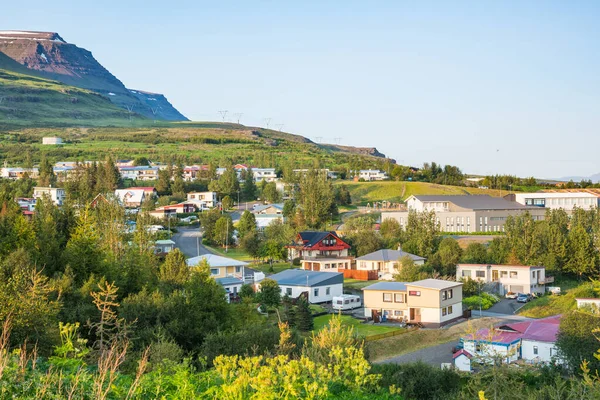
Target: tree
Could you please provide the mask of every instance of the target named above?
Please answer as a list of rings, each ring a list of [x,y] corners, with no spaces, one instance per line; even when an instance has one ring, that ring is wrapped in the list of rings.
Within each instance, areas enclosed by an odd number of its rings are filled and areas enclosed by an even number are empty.
[[[240,289],[239,294],[241,298],[254,298],[255,294],[254,290],[252,286],[252,285],[247,284],[243,284]]]
[[[217,190],[220,194],[225,195],[232,196],[238,192],[240,188],[237,173],[233,166],[229,166],[219,178],[217,182]]]
[[[443,239],[440,244],[438,250],[430,260],[430,264],[435,267],[438,267],[439,272],[445,275],[454,276],[456,272],[456,266],[462,255],[462,250],[456,240],[448,237]]]
[[[38,185],[44,187],[51,186],[55,186],[57,180],[53,170],[53,166],[50,163],[46,157],[43,157],[40,164],[38,171]]]
[[[278,243],[282,246],[289,244],[294,238],[296,234],[293,228],[289,225],[285,223],[280,219],[274,219],[264,230],[264,235],[267,240],[272,240]]]
[[[166,169],[160,169],[158,172],[158,180],[156,186],[157,191],[161,195],[167,195],[171,193],[171,183],[172,169],[170,163]]]
[[[96,191],[103,193],[110,193],[114,191],[118,186],[120,182],[121,178],[120,174],[114,163],[112,158],[109,154],[105,160],[98,168],[98,177],[96,181],[97,186]]]
[[[239,246],[256,260],[259,257],[261,248],[261,236],[256,232],[249,232],[244,235],[240,240]]]
[[[396,219],[390,218],[385,218],[381,223],[379,232],[385,241],[387,242],[388,246],[393,246],[398,243],[401,239],[402,229],[399,223]]]
[[[233,206],[233,201],[231,197],[229,196],[225,196],[224,198],[223,196],[221,203],[223,210],[228,210],[232,208]]]
[[[136,157],[133,162],[133,165],[136,166],[149,166],[150,164],[149,160],[145,157],[141,156],[140,157]]]
[[[287,249],[280,244],[280,243],[276,241],[271,239],[263,243],[260,250],[260,255],[265,258],[269,260],[271,271],[273,268],[273,260],[284,260],[287,256]]]
[[[257,232],[256,223],[256,218],[254,214],[246,210],[242,215],[238,224],[237,229],[239,233],[240,238],[244,238],[247,234]]]
[[[568,271],[578,274],[580,281],[583,275],[589,275],[595,272],[597,268],[598,251],[595,247],[593,238],[580,223],[576,226],[572,227],[568,235],[568,243],[570,256],[570,260],[567,264]]]
[[[358,257],[374,252],[383,248],[384,244],[383,240],[379,234],[369,228],[368,230],[360,231],[349,236],[349,238],[352,242],[354,251],[355,250]]]
[[[222,246],[229,245],[233,244],[233,233],[234,229],[231,217],[228,215],[224,215],[217,220],[214,227],[213,238],[214,242]]]
[[[421,270],[421,266],[417,265],[414,261],[410,256],[407,255],[400,258],[399,263],[399,271],[393,277],[395,281],[404,282],[412,282],[420,280],[425,278],[427,274]]]
[[[581,365],[584,360],[590,363],[588,366],[592,372],[600,371],[600,360],[594,357],[598,347],[598,341],[592,333],[595,330],[600,328],[600,317],[591,313],[579,310],[575,310],[562,317],[556,343],[560,357],[566,361],[566,364],[572,373],[581,373]]]
[[[407,224],[405,229],[406,239],[402,246],[406,251],[429,259],[436,251],[439,243],[439,225],[434,211],[430,211],[418,212],[411,210],[408,215]]]
[[[254,179],[252,168],[248,168],[248,169],[242,172],[243,186],[242,190],[242,194],[243,198],[247,201],[251,201],[256,199],[257,188]]]
[[[175,249],[167,254],[164,263],[160,266],[159,273],[159,280],[163,283],[169,286],[170,289],[177,288],[182,288],[189,278],[190,274],[190,270],[186,261],[186,257],[179,249]]]
[[[488,263],[488,256],[486,247],[482,243],[474,242],[468,245],[463,254],[462,258],[464,263],[479,264]]]
[[[101,243],[96,226],[97,226],[97,221],[94,215],[87,209],[83,209],[80,213],[75,231],[71,235],[65,249],[65,258],[68,264],[73,270],[76,282],[80,283],[88,279],[91,274],[97,274],[102,275],[103,263],[103,255],[101,249]]]
[[[179,164],[175,169],[174,176],[174,180],[171,186],[171,190],[173,195],[176,195],[181,197],[185,197],[185,183],[183,179],[183,169]]]
[[[60,211],[48,196],[44,195],[36,201],[36,211],[33,218],[33,227],[35,234],[35,252],[34,259],[39,266],[45,269],[45,273],[49,276],[53,276],[58,271],[63,268],[62,257],[66,240],[64,233],[58,226]]]
[[[303,332],[308,332],[312,331],[314,327],[314,323],[312,315],[308,301],[303,297],[299,297],[297,303],[294,320],[295,320],[295,327],[299,330]]]
[[[283,209],[283,216],[288,219],[293,217],[296,212],[296,205],[294,201],[292,200],[287,200],[284,202]]]
[[[298,200],[301,207],[306,224],[309,228],[318,228],[323,226],[327,221],[334,205],[334,193],[331,183],[317,171],[311,169],[300,178]]]
[[[336,204],[340,206],[346,206],[352,204],[352,201],[350,193],[347,188],[346,185],[342,184],[338,186],[336,186],[334,195],[335,201]]]
[[[218,219],[221,218],[221,214],[219,210],[215,208],[206,212],[202,212],[199,216],[200,225],[203,231],[203,237],[207,242],[211,243],[215,243],[215,226]]]
[[[260,290],[257,295],[257,300],[261,303],[267,307],[277,307],[281,302],[281,292],[279,284],[274,279],[266,278],[260,282]]]
[[[276,203],[280,201],[281,200],[281,196],[278,190],[277,191],[276,183],[274,182],[270,182],[265,185],[265,186],[262,192],[263,199],[270,203]]]

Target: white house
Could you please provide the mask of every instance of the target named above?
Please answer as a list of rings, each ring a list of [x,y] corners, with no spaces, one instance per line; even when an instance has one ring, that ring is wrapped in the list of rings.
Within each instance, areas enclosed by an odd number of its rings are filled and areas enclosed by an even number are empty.
[[[53,203],[59,206],[62,206],[64,201],[66,198],[66,194],[64,188],[42,187],[34,187],[34,191],[33,195],[34,199],[38,199],[45,195],[49,196]]]
[[[407,256],[411,258],[415,263],[417,265],[423,265],[426,259],[422,257],[402,251],[401,249],[397,250],[382,249],[366,255],[356,258],[356,269],[361,270],[378,271],[378,279],[391,280],[393,275],[399,271],[400,259]]]
[[[359,170],[358,173],[358,177],[359,179],[363,179],[366,181],[379,181],[388,179],[388,176],[386,172],[378,170]]]
[[[199,256],[187,259],[186,262],[189,267],[195,267],[199,265],[204,261],[208,263],[211,275],[214,279],[219,278],[232,277],[240,279],[245,279],[245,268],[249,263],[213,254],[205,254]]]
[[[252,169],[254,181],[258,183],[263,181],[272,182],[273,182],[277,180],[277,176],[275,170],[275,168],[254,168]]]
[[[546,276],[545,267],[541,266],[494,265],[484,264],[457,264],[456,280],[460,280],[469,278],[496,286],[494,289],[501,295],[511,292],[516,293],[545,293],[545,284],[553,282],[555,278]]]
[[[522,205],[531,206],[544,207],[550,209],[562,209],[570,214],[575,208],[590,209],[597,208],[600,204],[600,194],[588,191],[556,191],[552,192],[526,193],[516,193],[508,195],[507,198],[513,200]]]
[[[289,269],[268,277],[278,282],[281,289],[282,296],[286,295],[292,298],[296,298],[304,292],[308,292],[308,299],[310,303],[318,303],[331,302],[335,296],[339,296],[343,294],[343,274],[335,272],[321,272],[298,269]]]
[[[142,189],[137,189],[132,188],[128,189],[119,189],[115,190],[115,195],[119,201],[124,207],[129,208],[136,208],[141,206],[144,201],[146,197],[146,191]]]
[[[151,181],[158,180],[159,167],[153,166],[127,166],[123,167],[118,167],[119,173],[123,179],[128,179],[142,181]]]
[[[58,137],[43,137],[42,142],[42,144],[47,145],[58,145],[63,144],[63,142],[62,138]]]
[[[481,329],[474,334],[463,336],[464,349],[482,362],[492,362],[497,359],[507,363],[523,360],[528,363],[537,364],[537,363],[562,362],[557,357],[556,339],[559,329],[561,314],[556,316],[501,325],[491,329]]]
[[[205,210],[214,208],[217,204],[217,192],[191,192],[187,194],[187,201],[195,204],[197,208],[201,210]]]
[[[577,306],[577,308],[589,307],[593,308],[600,309],[600,298],[576,298]]]
[[[457,352],[453,354],[453,361],[454,365],[458,370],[466,372],[471,372],[471,360],[473,357],[467,350],[462,349]]]

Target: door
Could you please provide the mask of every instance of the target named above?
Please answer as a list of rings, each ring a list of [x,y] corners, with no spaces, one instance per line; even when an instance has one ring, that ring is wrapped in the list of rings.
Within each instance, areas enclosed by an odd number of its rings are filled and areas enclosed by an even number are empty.
[[[499,274],[498,270],[493,270],[492,273],[492,280],[493,282],[497,282],[499,279]]]
[[[421,322],[421,312],[420,308],[411,308],[410,311],[410,321],[413,322]]]

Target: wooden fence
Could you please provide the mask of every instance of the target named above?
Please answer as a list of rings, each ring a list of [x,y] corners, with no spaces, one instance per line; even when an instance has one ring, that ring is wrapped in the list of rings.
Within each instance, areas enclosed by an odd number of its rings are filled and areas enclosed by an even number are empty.
[[[351,270],[346,269],[342,270],[337,270],[344,273],[344,278],[351,279],[364,280],[362,281],[377,280],[378,278],[378,271],[358,270]]]
[[[367,336],[365,339],[366,343],[367,342],[383,339],[389,337],[397,336],[400,335],[408,333],[420,329],[417,327],[410,327],[412,328],[401,329],[382,334],[376,335]]]

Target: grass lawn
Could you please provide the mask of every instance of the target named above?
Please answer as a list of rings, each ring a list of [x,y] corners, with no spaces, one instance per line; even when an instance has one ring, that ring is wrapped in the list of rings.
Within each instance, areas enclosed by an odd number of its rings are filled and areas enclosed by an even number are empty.
[[[467,333],[475,331],[482,328],[492,326],[500,320],[492,318],[482,318],[480,319],[475,319],[452,326],[446,329],[422,329],[414,331],[401,335],[382,339],[366,343],[370,361],[380,361],[389,358],[447,342],[457,342],[461,336]],[[449,343],[448,352],[452,349]]]
[[[371,280],[373,281],[366,281],[354,279],[344,279],[344,288],[348,289],[352,289],[359,290],[365,287],[369,286],[378,282],[378,281]]]
[[[282,263],[273,263],[273,272],[269,272],[270,266],[270,264],[268,263],[254,264],[250,266],[251,268],[256,269],[266,274],[277,273],[287,269],[290,269],[291,267],[289,262],[284,262]]]
[[[309,306],[312,313],[314,314],[324,312],[327,310],[325,308],[319,305],[315,304],[312,304]]]
[[[226,253],[224,248],[218,247],[209,246],[205,245],[205,247],[214,253],[222,256],[232,258],[237,260],[249,262],[253,261],[251,256],[242,249],[233,247],[228,248]]]
[[[576,298],[595,298],[600,297],[600,286],[591,282],[585,282],[581,283],[572,279],[558,279],[551,285],[561,287],[562,295],[545,295],[528,303],[519,310],[519,314],[527,317],[536,318],[542,318],[568,312],[576,308]]]
[[[360,336],[369,337],[367,336],[377,335],[399,330],[404,328],[388,326],[384,326],[368,324],[364,324],[359,320],[347,315],[342,315],[341,318],[343,326],[350,326],[354,327],[354,332]],[[322,329],[327,325],[334,314],[325,315],[314,318],[314,331],[318,331]]]

